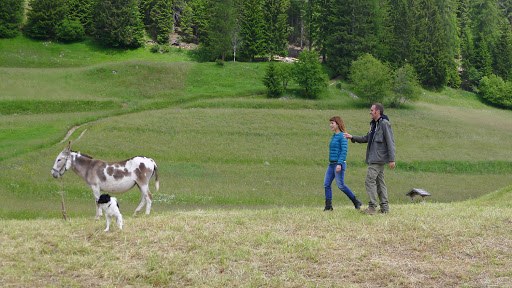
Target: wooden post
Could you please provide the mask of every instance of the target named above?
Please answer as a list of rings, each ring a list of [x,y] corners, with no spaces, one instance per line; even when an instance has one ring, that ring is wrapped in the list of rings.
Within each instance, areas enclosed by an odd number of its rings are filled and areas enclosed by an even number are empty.
[[[64,200],[64,191],[63,178],[61,175],[61,197],[62,213],[64,221],[67,221],[68,219],[65,207]]]

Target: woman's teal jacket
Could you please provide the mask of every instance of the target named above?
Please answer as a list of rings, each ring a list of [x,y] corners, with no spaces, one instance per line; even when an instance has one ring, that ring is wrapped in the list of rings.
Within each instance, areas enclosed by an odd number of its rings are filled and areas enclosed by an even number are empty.
[[[345,160],[346,162],[347,150],[347,139],[344,138],[343,133],[334,134],[336,133],[334,133],[331,139],[329,146],[329,161],[332,162],[336,162],[340,165],[342,165]]]

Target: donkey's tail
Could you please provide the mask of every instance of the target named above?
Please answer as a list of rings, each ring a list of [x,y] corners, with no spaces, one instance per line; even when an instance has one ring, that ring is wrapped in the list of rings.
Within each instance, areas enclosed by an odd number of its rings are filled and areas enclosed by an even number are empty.
[[[158,171],[156,163],[155,164],[154,168],[155,182],[155,186],[157,192],[159,189]]]
[[[158,172],[156,163],[154,163],[154,167],[153,174],[152,173],[151,178],[154,174],[155,176],[155,186],[157,192],[159,189]],[[151,200],[152,200],[153,197],[149,189],[148,190],[148,195]],[[149,183],[149,180],[148,181]]]

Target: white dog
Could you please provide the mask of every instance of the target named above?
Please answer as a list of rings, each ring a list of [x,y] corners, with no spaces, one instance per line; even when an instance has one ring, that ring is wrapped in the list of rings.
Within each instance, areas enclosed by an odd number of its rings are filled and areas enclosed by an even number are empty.
[[[122,230],[123,221],[122,216],[120,212],[118,203],[116,198],[112,197],[108,194],[101,194],[97,202],[104,212],[106,218],[107,224],[105,231],[104,229],[105,232],[109,231],[111,220],[110,216],[111,217],[113,216],[117,218],[117,223],[120,229]]]

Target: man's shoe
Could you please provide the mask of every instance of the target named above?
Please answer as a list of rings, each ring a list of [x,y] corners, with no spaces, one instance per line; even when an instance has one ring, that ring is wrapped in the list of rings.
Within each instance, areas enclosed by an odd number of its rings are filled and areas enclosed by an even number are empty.
[[[379,213],[385,214],[389,213],[389,210],[385,210],[381,208],[381,209],[378,210]]]
[[[376,210],[374,208],[368,207],[368,208],[360,212],[363,214],[370,215],[374,215],[376,214]]]

